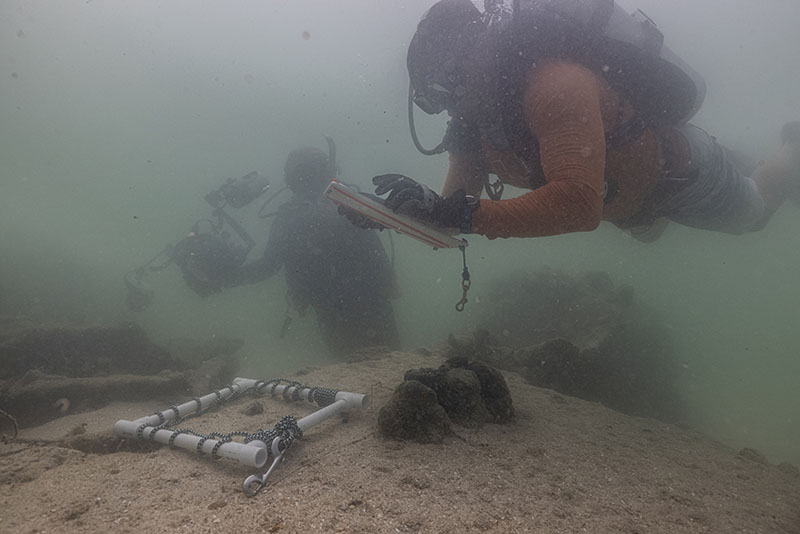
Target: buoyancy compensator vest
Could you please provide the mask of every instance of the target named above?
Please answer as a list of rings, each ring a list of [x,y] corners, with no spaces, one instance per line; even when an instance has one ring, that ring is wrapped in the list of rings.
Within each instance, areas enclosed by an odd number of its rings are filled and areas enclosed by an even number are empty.
[[[464,40],[474,41],[480,27],[484,38],[480,44],[494,50],[483,67],[494,82],[489,87],[490,113],[485,106],[473,114],[468,111],[451,119],[441,147],[453,152],[479,149],[480,138],[486,138],[497,150],[512,150],[528,169],[530,186],[534,188],[546,184],[540,165],[537,143],[525,124],[522,107],[525,76],[538,60],[552,58],[575,61],[604,76],[613,88],[633,104],[638,116],[618,130],[607,134],[607,147],[619,146],[637,137],[646,128],[678,125],[689,120],[701,106],[705,95],[705,84],[701,76],[664,45],[663,35],[652,20],[642,12],[628,13],[613,0],[486,0],[482,14],[469,0],[439,0],[447,8],[437,10],[436,4],[422,20],[409,47],[408,65],[412,89],[410,96],[424,112],[437,113],[447,108],[448,100],[469,92],[469,77],[459,76],[457,66],[468,60]],[[463,31],[452,28],[448,20],[470,21]],[[431,41],[445,49],[451,41],[455,50],[432,50]],[[442,33],[456,36],[442,45]],[[447,11],[463,11],[460,19]],[[437,19],[437,11],[448,14]],[[443,65],[433,65],[439,58]]]
[[[560,58],[577,61],[603,74],[610,84],[631,100],[642,119],[650,126],[676,125],[687,121],[699,110],[705,95],[705,84],[702,77],[665,45],[663,35],[654,22],[640,10],[629,13],[611,0],[514,0],[507,2],[500,0],[486,0],[485,22],[490,29],[493,25],[501,40],[500,67],[509,68],[514,64],[528,69],[540,58]]]

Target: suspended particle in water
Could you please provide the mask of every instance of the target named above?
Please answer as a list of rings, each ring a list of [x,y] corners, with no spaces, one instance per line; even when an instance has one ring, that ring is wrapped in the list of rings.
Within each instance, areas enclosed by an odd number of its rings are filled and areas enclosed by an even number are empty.
[[[311,37],[311,35],[309,31],[308,30],[304,30],[302,33],[302,39],[305,40],[309,40]]]

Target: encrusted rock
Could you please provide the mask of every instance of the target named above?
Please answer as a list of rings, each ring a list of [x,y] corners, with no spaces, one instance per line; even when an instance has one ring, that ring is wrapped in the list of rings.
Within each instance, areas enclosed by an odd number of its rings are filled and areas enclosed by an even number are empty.
[[[481,395],[481,385],[476,374],[468,369],[458,368],[452,368],[444,371],[440,388],[436,392],[439,402],[449,416],[453,421],[465,426],[478,426],[489,420],[489,414]]]
[[[404,380],[407,381],[416,380],[435,391],[441,387],[442,378],[442,374],[439,369],[429,368],[420,368],[418,369],[411,369],[406,371],[404,375]]]
[[[63,325],[43,326],[7,322],[0,331],[0,377],[18,379],[32,370],[37,370],[45,374],[73,377],[82,377],[121,374],[153,375],[165,369],[175,369],[180,366],[167,351],[151,342],[139,326],[131,323],[114,326],[67,326]]]
[[[445,411],[439,403],[436,394],[433,389],[416,380],[408,380],[401,383],[395,390],[389,403],[380,409],[378,417],[378,430],[383,437],[400,440],[409,440],[421,443],[441,443],[445,435],[450,432],[450,422]]]
[[[686,367],[677,358],[669,328],[654,310],[637,298],[632,288],[615,284],[607,273],[599,272],[572,274],[549,269],[503,277],[485,296],[477,319],[478,329],[471,338],[450,336],[448,355],[483,361],[496,368],[520,373],[534,386],[551,388],[560,393],[602,403],[611,408],[627,414],[656,418],[671,422],[683,422],[688,416],[680,386],[686,376]]]
[[[538,386],[550,388],[569,394],[575,394],[576,388],[574,382],[580,381],[576,375],[585,372],[578,362],[581,350],[569,341],[564,339],[553,339],[531,350],[525,377],[529,382]]]
[[[481,392],[481,396],[492,421],[499,423],[505,423],[512,420],[514,413],[511,395],[505,380],[501,372],[479,361],[468,361],[468,369],[476,374],[480,384]]]
[[[484,363],[460,357],[449,358],[439,369],[425,368],[408,370],[405,374],[405,380],[417,380],[436,392],[439,402],[453,421],[465,426],[478,426],[488,421],[503,423],[510,421],[513,417],[513,406],[509,390],[501,373]]]

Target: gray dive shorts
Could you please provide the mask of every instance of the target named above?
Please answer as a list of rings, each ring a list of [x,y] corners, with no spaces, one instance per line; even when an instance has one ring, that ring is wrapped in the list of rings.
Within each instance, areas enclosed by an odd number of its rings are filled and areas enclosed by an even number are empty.
[[[736,234],[743,233],[756,228],[764,213],[764,203],[755,182],[740,171],[734,164],[727,150],[705,131],[688,123],[677,130],[688,142],[692,157],[688,168],[677,175],[670,176],[667,180],[674,183],[686,182],[685,186],[655,202],[654,214],[680,224],[696,228]]]

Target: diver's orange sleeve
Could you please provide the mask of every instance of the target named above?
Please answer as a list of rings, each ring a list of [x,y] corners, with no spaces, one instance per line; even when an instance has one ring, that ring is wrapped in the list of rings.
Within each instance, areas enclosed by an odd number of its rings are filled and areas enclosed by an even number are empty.
[[[536,237],[596,229],[602,217],[606,147],[601,105],[601,91],[598,79],[591,71],[579,65],[561,62],[550,62],[531,70],[528,74],[523,104],[526,124],[538,140],[541,163],[547,184],[535,190],[512,199],[495,201],[481,200],[480,207],[472,216],[473,231],[491,237]]]

